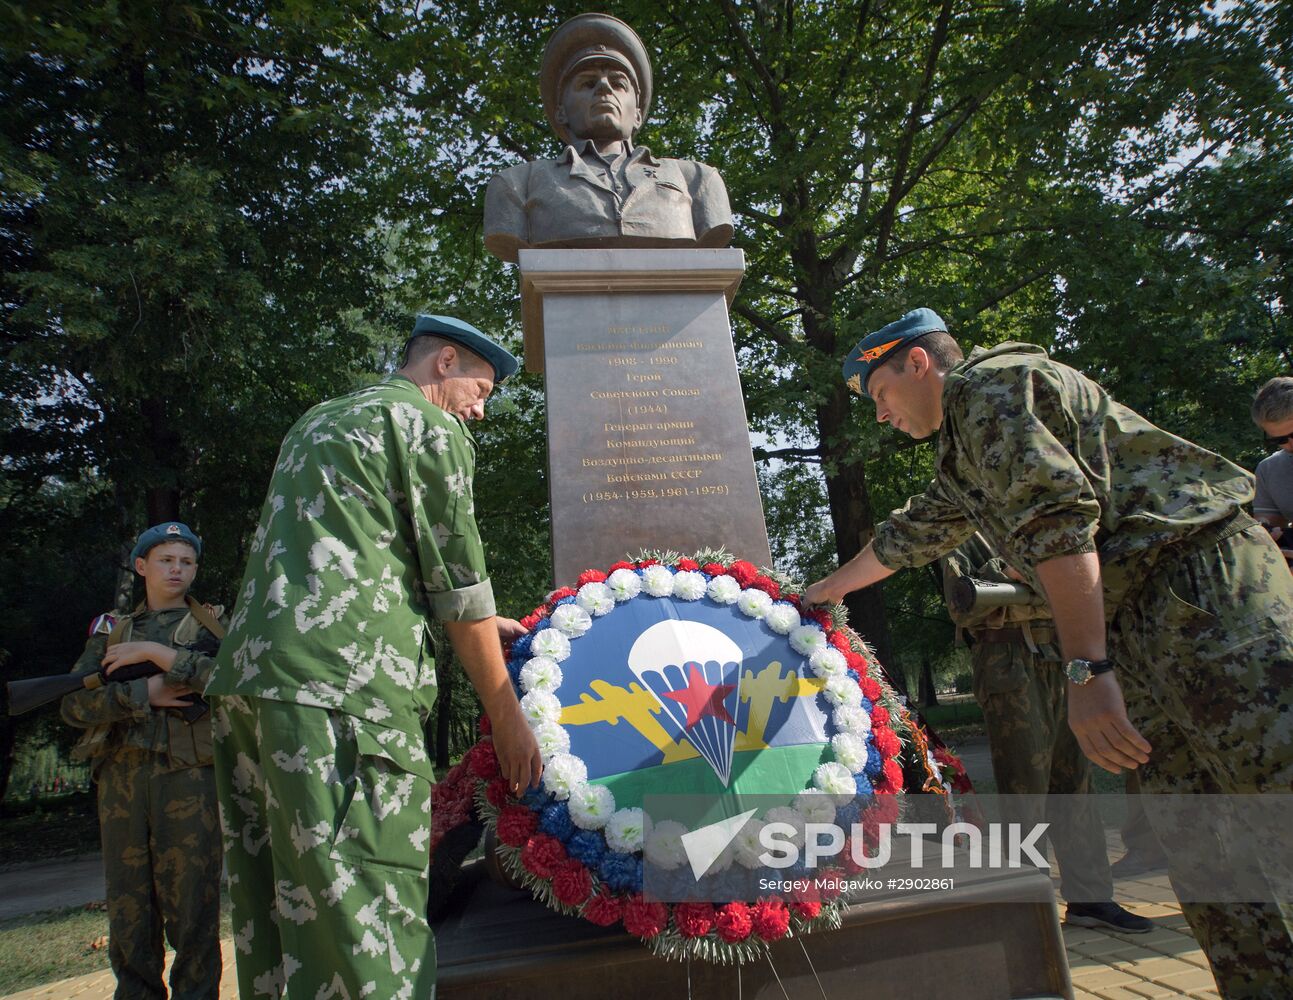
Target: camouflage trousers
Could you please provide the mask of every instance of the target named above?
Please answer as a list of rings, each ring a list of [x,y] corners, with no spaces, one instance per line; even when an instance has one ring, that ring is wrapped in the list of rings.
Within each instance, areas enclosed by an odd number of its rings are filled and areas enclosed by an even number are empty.
[[[1216,849],[1214,865],[1225,866],[1227,840],[1237,834],[1224,815],[1205,813],[1212,829],[1175,827],[1156,818],[1151,801],[1153,793],[1272,794],[1293,792],[1293,591],[1287,566],[1264,530],[1238,518],[1231,526],[1162,550],[1146,585],[1120,609],[1110,626],[1111,649],[1132,721],[1152,746],[1149,763],[1140,768],[1146,809],[1169,858],[1169,873],[1179,896],[1200,872],[1184,858],[1197,858],[1201,841]],[[1272,888],[1265,903],[1183,902],[1182,908],[1210,963],[1221,995],[1230,998],[1293,998],[1293,911],[1282,889]],[[1274,886],[1287,876],[1287,833],[1262,851],[1259,878]]]
[[[268,700],[225,696],[216,700],[214,727],[221,811],[233,912],[234,945],[242,1000],[266,997],[299,1000],[422,1000],[434,996],[435,946],[426,920],[431,773],[422,735],[379,727],[343,713]]]
[[[176,953],[170,974],[170,996],[176,1000],[216,1000],[221,976],[219,895],[221,863],[214,770],[211,766],[171,769],[163,755],[127,747],[112,753],[97,770],[99,820],[104,860],[109,926],[109,958],[118,983],[114,1000],[165,1000],[167,993],[162,977],[164,962],[163,934]]]
[[[1029,796],[1016,804],[1028,814],[1010,817],[1028,826],[1049,819],[1048,833],[1060,874],[1062,895],[1068,902],[1101,902],[1113,899],[1112,883],[1103,828],[1095,799],[1091,795],[1091,768],[1067,723],[1066,681],[1061,665],[1054,657],[1046,658],[1033,654],[1023,642],[973,642],[971,655],[976,699],[982,707],[990,745],[993,773],[999,795]],[[1047,803],[1040,796],[1055,796]]]

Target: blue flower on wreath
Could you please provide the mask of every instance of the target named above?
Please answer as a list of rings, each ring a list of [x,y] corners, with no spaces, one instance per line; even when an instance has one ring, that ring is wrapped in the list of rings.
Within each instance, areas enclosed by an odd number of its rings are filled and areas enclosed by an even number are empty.
[[[642,881],[642,863],[640,858],[620,852],[607,851],[597,869],[598,876],[613,890],[619,892],[640,892]]]
[[[881,755],[877,748],[875,747],[871,737],[868,737],[867,750],[867,762],[864,768],[864,773],[869,777],[873,778],[881,772],[883,765],[883,760]]]
[[[607,848],[602,834],[597,831],[580,829],[575,831],[566,843],[566,848],[569,855],[591,870],[597,871],[607,852]]]
[[[534,633],[527,633],[516,638],[513,642],[510,650],[512,659],[518,659],[523,661],[529,658]]]
[[[873,712],[874,706],[873,702],[864,696],[861,698],[861,706],[868,716]]]
[[[576,602],[577,596],[571,595],[562,598],[555,602],[555,606],[559,606],[574,603]]]
[[[519,686],[521,670],[527,661],[526,657],[514,657],[507,662],[507,670],[510,678],[515,686]]]
[[[540,786],[529,787],[519,800],[522,804],[535,811],[541,811],[546,805],[552,801],[552,796]]]
[[[867,774],[863,772],[853,775],[857,786],[857,793],[859,797],[874,795],[874,791],[873,786]]]
[[[846,831],[859,820],[862,810],[861,805],[856,798],[845,805],[840,807],[836,811],[835,821],[837,825]],[[859,783],[866,782],[869,791],[870,785],[869,780],[862,774],[854,778]]]
[[[846,674],[856,683],[860,684],[861,677],[857,670],[850,668],[846,670]],[[868,715],[871,709],[867,708]],[[865,703],[866,699],[864,697],[863,702]]]
[[[574,827],[567,804],[563,802],[555,802],[543,807],[540,813],[539,826],[540,830],[564,842],[573,835]]]

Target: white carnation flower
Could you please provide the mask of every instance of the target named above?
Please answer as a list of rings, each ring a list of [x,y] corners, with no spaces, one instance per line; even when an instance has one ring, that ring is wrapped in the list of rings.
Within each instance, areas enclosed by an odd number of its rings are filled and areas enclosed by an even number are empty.
[[[569,811],[575,825],[583,829],[598,830],[605,826],[615,810],[614,796],[608,787],[594,784],[587,784],[572,790],[569,802]]]
[[[576,603],[591,615],[597,617],[607,614],[614,607],[615,599],[610,588],[603,582],[590,582],[579,589],[576,598]]]
[[[816,676],[826,679],[844,674],[847,670],[847,660],[840,651],[830,646],[826,646],[813,652],[808,660],[810,668]]]
[[[681,600],[692,601],[697,600],[705,595],[708,582],[704,574],[697,571],[682,571],[673,576],[673,594]]]
[[[686,860],[686,854],[680,837],[688,831],[683,825],[675,821],[668,820],[658,823],[644,838],[644,859],[662,869],[671,870],[680,867]]]
[[[552,612],[551,617],[552,626],[569,638],[575,638],[581,636],[588,631],[592,623],[590,614],[576,603],[570,603],[558,607]]]
[[[548,691],[555,691],[560,687],[563,677],[562,672],[556,661],[547,656],[535,656],[528,660],[520,671],[520,682],[523,691],[528,692],[537,690]]]
[[[664,597],[671,596],[673,592],[673,574],[671,570],[663,565],[656,564],[647,567],[642,571],[641,582],[643,590],[652,597]]]
[[[714,577],[708,584],[706,592],[709,598],[719,604],[728,605],[735,603],[741,595],[742,591],[739,583],[732,577],[724,575]]]
[[[569,752],[571,742],[569,734],[565,728],[554,722],[543,722],[533,727],[532,731],[538,745],[542,759],[546,762],[556,754]]]
[[[795,798],[793,803],[795,810],[805,817],[806,821],[810,823],[828,824],[834,821],[837,804],[832,794],[827,794],[829,790],[822,787],[818,780],[823,768],[840,766],[832,763],[819,766],[814,773],[814,781],[816,788],[800,792]],[[846,778],[852,783],[851,775],[844,772]]]
[[[801,618],[797,609],[791,604],[784,602],[776,602],[764,617],[766,624],[777,634],[786,635],[801,624]]]
[[[764,821],[752,817],[741,829],[733,840],[732,844],[735,848],[735,856],[738,863],[748,869],[756,869],[762,866],[760,856],[766,851],[760,840],[761,833],[765,825]]]
[[[581,759],[568,753],[557,753],[545,764],[542,780],[544,788],[558,800],[567,800],[574,791],[587,783],[587,767]]]
[[[795,809],[790,807],[778,807],[768,811],[763,818],[765,825],[776,823],[786,823],[793,829],[788,841],[801,848],[804,842],[806,818]],[[782,834],[777,838],[784,842],[787,838]]]
[[[630,854],[642,850],[646,825],[642,809],[636,807],[619,809],[613,813],[606,825],[605,834],[607,844],[612,850]]]
[[[772,599],[766,592],[753,588],[742,591],[737,602],[738,609],[749,617],[761,619],[771,608],[773,603]]]
[[[546,723],[555,724],[559,722],[562,709],[561,703],[555,694],[547,690],[538,689],[526,693],[520,700],[520,706],[524,716],[532,729]]]
[[[823,689],[828,701],[835,707],[845,706],[856,707],[861,705],[862,695],[860,688],[856,682],[845,674],[829,678]]]
[[[837,796],[846,801],[857,793],[857,787],[853,774],[840,762],[828,762],[821,765],[815,770],[813,780],[816,787],[826,794],[818,796],[829,803],[832,796]],[[832,806],[832,819],[835,812]]]
[[[642,588],[642,580],[635,571],[628,569],[618,569],[608,576],[606,584],[614,599],[618,604],[638,596]]]
[[[832,738],[831,743],[832,751],[835,758],[850,774],[860,773],[864,770],[868,755],[865,738],[852,732],[842,731]]]
[[[531,645],[531,652],[535,655],[548,657],[558,662],[565,660],[570,655],[570,646],[569,639],[557,628],[550,627],[543,629],[534,635]]]
[[[791,630],[789,637],[792,648],[805,657],[809,657],[818,650],[824,648],[828,645],[825,633],[817,624],[803,624]]]
[[[842,733],[848,733],[854,735],[863,740],[870,733],[872,726],[871,719],[868,713],[859,704],[855,706],[842,706],[835,708],[832,718],[837,729]]]

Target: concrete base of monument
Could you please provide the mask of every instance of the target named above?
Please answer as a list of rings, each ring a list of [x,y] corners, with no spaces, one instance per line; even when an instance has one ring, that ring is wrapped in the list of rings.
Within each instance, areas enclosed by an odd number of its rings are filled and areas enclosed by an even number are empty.
[[[740,967],[658,959],[636,938],[553,912],[529,896],[501,886],[487,878],[483,860],[469,866],[445,917],[435,923],[439,1000],[575,1000],[594,997],[767,998],[867,997],[978,1000],[1073,996],[1052,884],[1048,876],[1032,869],[976,872],[969,881],[958,875],[953,893],[878,893],[848,908],[842,928],[778,942],[771,948],[769,960]],[[893,863],[884,868],[885,878],[922,874]]]

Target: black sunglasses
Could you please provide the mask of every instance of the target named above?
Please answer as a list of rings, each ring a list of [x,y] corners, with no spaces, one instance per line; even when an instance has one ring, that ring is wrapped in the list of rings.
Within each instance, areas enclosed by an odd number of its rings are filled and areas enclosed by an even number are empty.
[[[1278,447],[1282,445],[1291,438],[1293,438],[1293,432],[1278,436],[1265,436],[1265,443],[1269,446],[1274,447]]]

